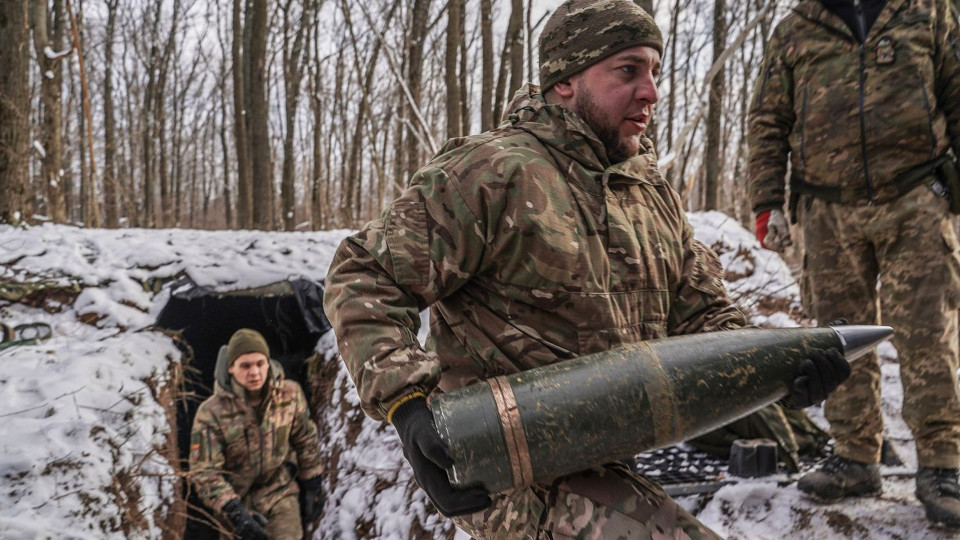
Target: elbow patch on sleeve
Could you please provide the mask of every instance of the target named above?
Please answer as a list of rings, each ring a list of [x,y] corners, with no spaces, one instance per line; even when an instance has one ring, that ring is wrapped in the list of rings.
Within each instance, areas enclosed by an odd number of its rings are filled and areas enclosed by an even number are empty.
[[[421,201],[395,201],[389,211],[386,229],[385,241],[393,264],[396,281],[402,285],[424,285],[428,281],[430,265],[429,250],[429,237],[427,228],[426,209]]]

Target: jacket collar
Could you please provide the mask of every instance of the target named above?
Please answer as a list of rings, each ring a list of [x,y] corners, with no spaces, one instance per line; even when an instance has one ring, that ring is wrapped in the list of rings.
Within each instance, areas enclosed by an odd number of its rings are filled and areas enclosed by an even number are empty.
[[[818,0],[802,0],[799,4],[792,9],[796,14],[810,21],[824,26],[848,36],[855,40],[857,39],[841,18],[830,11]],[[869,42],[871,37],[884,31],[894,15],[909,0],[886,0],[881,12],[871,28],[865,41]]]

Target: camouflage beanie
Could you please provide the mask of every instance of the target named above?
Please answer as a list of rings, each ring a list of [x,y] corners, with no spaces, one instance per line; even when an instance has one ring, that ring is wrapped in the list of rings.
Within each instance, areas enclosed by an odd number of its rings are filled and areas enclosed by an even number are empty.
[[[567,0],[553,12],[539,39],[540,84],[544,93],[557,83],[622,50],[641,45],[652,47],[662,54],[663,50],[661,33],[652,16],[631,0]]]
[[[260,352],[269,358],[269,348],[264,338],[258,331],[252,329],[244,328],[235,332],[231,338],[227,346],[227,365],[230,366],[240,356],[247,353]]]

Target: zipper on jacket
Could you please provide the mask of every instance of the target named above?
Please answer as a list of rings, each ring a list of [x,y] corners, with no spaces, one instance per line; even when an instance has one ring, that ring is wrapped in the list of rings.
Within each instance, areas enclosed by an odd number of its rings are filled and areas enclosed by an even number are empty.
[[[859,115],[861,134],[861,149],[866,193],[868,201],[872,204],[874,191],[870,176],[866,140],[867,134],[865,122],[865,93],[866,71],[865,46],[867,37],[865,29],[866,25],[862,5],[860,0],[854,0],[854,5],[857,12],[857,20],[863,40],[859,44]]]

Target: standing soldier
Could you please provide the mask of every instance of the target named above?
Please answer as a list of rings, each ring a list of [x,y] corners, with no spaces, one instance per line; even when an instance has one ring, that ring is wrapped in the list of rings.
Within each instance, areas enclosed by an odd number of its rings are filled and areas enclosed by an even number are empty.
[[[323,471],[316,426],[311,419],[304,394],[296,382],[284,379],[281,364],[270,360],[268,344],[260,333],[251,329],[240,329],[234,333],[226,347],[222,348],[216,364],[214,394],[201,404],[194,419],[190,456],[190,467],[193,483],[202,501],[209,507],[226,515],[234,525],[236,535],[245,540],[300,540],[303,535],[300,507],[302,503],[304,521],[311,522],[318,517],[323,504],[321,475]],[[291,461],[293,451],[296,456],[296,466]]]
[[[630,0],[568,0],[552,14],[539,41],[541,87],[525,85],[507,122],[489,133],[449,141],[430,163],[415,174],[408,189],[377,219],[341,244],[328,273],[324,308],[335,328],[342,356],[357,386],[363,410],[372,418],[389,420],[396,429],[417,480],[439,511],[477,539],[658,538],[689,539],[718,538],[654,483],[619,464],[609,464],[530,487],[489,494],[478,488],[454,490],[444,470],[452,462],[437,432],[426,398],[434,391],[450,391],[475,382],[653,338],[743,327],[744,316],[732,306],[722,284],[722,269],[716,255],[694,238],[679,198],[660,175],[652,142],[644,135],[657,97],[656,78],[660,70],[662,35],[651,16]],[[793,385],[795,404],[802,406],[823,398],[849,371],[845,359],[833,349],[814,355]],[[424,349],[418,343],[419,311],[431,306],[431,333]]]
[[[758,238],[766,248],[780,251],[791,243],[784,211],[788,154],[790,159],[789,214],[803,228],[803,296],[808,311],[821,322],[843,317],[854,323],[876,323],[880,318],[894,328],[904,392],[903,415],[915,438],[918,466],[915,491],[930,521],[960,528],[957,468],[960,463],[960,400],[958,396],[958,301],[960,290],[960,262],[956,237],[950,221],[950,205],[960,209],[960,193],[955,156],[960,149],[960,33],[950,0],[802,0],[773,32],[753,98],[749,124],[749,180]],[[879,470],[882,436],[879,362],[875,354],[854,364],[852,377],[824,405],[835,442],[835,455],[799,481],[798,489],[822,500],[880,492],[882,483]]]

